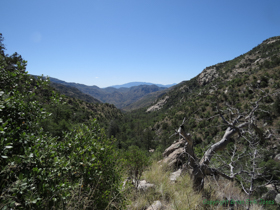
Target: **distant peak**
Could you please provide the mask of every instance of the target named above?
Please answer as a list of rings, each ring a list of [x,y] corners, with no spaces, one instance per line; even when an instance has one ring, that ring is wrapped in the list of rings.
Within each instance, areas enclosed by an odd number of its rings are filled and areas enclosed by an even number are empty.
[[[155,85],[159,87],[166,87],[166,88],[176,85],[176,83],[175,83],[168,85],[157,84],[145,82],[129,82],[131,83],[127,83],[120,85],[116,85],[110,86],[108,87],[118,88],[116,89],[123,88],[129,88],[134,86],[145,85]]]

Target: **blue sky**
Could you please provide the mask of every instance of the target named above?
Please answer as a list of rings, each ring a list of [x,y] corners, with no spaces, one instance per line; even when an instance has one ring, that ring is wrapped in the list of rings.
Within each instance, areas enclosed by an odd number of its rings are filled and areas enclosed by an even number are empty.
[[[201,72],[205,67],[229,60],[247,52],[267,38],[280,35],[280,0],[274,0],[74,0],[28,0],[24,1],[16,0],[0,0],[0,12],[1,16],[0,31],[3,35],[7,54],[18,52],[28,63],[27,70],[30,74],[41,75],[48,75],[69,82],[73,82],[104,87],[138,81],[166,84],[176,83],[193,78]]]

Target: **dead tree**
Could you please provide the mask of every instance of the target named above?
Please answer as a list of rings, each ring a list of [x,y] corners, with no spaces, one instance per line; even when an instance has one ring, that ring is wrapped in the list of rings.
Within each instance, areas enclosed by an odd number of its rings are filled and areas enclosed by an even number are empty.
[[[260,167],[260,163],[265,155],[262,154],[264,150],[260,147],[260,139],[258,135],[253,129],[249,127],[245,134],[241,137],[248,142],[248,150],[246,155],[247,157],[245,163],[246,168],[242,170],[240,176],[241,178],[240,183],[244,192],[248,195],[249,202],[251,197],[256,190],[269,184],[275,184],[275,181],[272,180],[272,176],[270,175],[265,175],[264,171],[265,169],[264,167]],[[261,137],[266,138],[270,138],[272,134],[268,132]],[[250,209],[250,201],[248,206],[248,210]],[[260,181],[261,179],[261,184],[260,182],[256,184],[256,181]]]
[[[183,121],[176,133],[186,141],[184,148],[184,153],[188,155],[188,160],[185,166],[191,168],[191,174],[193,185],[193,189],[196,191],[201,191],[204,187],[204,180],[206,176],[220,176],[232,181],[235,180],[236,176],[244,172],[243,169],[235,172],[233,164],[229,165],[230,169],[229,173],[225,173],[217,169],[210,166],[211,160],[215,154],[219,151],[224,150],[231,141],[231,139],[236,133],[240,137],[245,134],[248,128],[253,129],[256,134],[261,138],[263,138],[263,135],[257,125],[256,120],[255,114],[259,107],[259,102],[266,96],[262,96],[253,104],[253,108],[247,113],[240,113],[238,109],[228,107],[228,110],[233,113],[235,117],[228,121],[224,116],[223,112],[218,108],[218,113],[222,120],[227,126],[222,138],[208,149],[200,160],[196,156],[194,150],[194,142],[190,134],[186,132],[184,125],[185,119]]]

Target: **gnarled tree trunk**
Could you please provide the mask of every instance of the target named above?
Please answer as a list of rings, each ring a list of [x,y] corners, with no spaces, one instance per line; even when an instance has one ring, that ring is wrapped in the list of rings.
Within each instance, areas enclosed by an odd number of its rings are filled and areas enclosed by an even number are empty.
[[[254,113],[259,107],[258,103],[260,102],[263,97],[262,97],[256,101],[254,107],[245,117],[238,112],[237,116],[232,122],[228,122],[223,116],[220,111],[219,113],[224,122],[228,126],[221,140],[212,145],[204,154],[199,161],[195,154],[193,146],[194,144],[193,140],[190,134],[185,132],[184,124],[185,118],[176,133],[180,135],[184,139],[187,141],[184,147],[184,153],[188,155],[188,160],[185,166],[192,169],[191,175],[193,183],[193,188],[195,191],[199,191],[203,189],[204,185],[204,178],[209,175],[213,176],[221,176],[229,180],[233,181],[236,175],[240,174],[240,172],[236,173],[233,172],[233,167],[231,166],[230,176],[216,169],[208,167],[213,156],[219,151],[224,150],[231,141],[230,139],[237,133],[241,136],[243,132],[243,128],[249,126],[259,133],[259,130],[254,123]],[[245,119],[243,122],[239,122],[240,119]]]

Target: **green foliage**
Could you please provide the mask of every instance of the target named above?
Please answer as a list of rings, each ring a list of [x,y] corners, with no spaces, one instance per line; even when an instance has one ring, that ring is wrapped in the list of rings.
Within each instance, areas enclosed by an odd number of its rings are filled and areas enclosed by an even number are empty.
[[[120,131],[119,125],[115,122],[117,121],[111,120],[108,128],[108,136],[111,136],[116,137],[116,136]]]
[[[148,154],[141,150],[139,147],[135,146],[130,146],[128,150],[124,153],[125,165],[126,166],[128,175],[130,178],[135,180],[135,186],[137,189],[138,184],[144,170],[149,164],[150,160],[149,162]]]
[[[273,109],[274,113],[278,116],[280,115],[280,96],[278,95],[277,95],[275,100],[273,104]]]
[[[3,42],[4,39],[1,32],[0,34],[0,54],[3,55],[4,55],[4,50],[5,48]]]
[[[67,177],[72,183],[77,185],[79,182],[79,188],[82,188],[83,192],[82,196],[85,200],[87,196],[91,196],[89,206],[94,207],[93,209],[105,209],[113,200],[118,201],[121,197],[119,189],[121,183],[120,182],[121,178],[117,168],[117,155],[114,146],[114,140],[106,138],[106,135],[104,130],[100,128],[96,120],[93,120],[89,126],[83,125],[79,125],[70,132],[65,134],[64,141],[61,142],[58,153],[63,153],[64,163],[60,163],[60,169],[61,176]],[[61,168],[63,166],[69,166],[69,168]]]
[[[9,57],[3,54],[0,55],[0,127],[0,209],[83,209],[87,208],[100,209],[110,208],[113,201],[116,208],[120,208],[122,204],[122,198],[120,192],[120,176],[116,166],[117,160],[114,147],[114,140],[106,137],[104,130],[100,128],[96,120],[91,120],[86,124],[69,126],[68,121],[64,118],[70,118],[68,107],[62,103],[64,99],[50,89],[49,82],[39,77],[36,81],[25,72],[26,61],[22,60],[16,53]],[[57,120],[61,138],[47,134],[41,126],[50,118],[50,114],[44,109],[45,104],[58,109],[53,111],[52,117]]]
[[[274,180],[278,180],[279,182],[280,178],[280,163],[272,159],[268,160],[267,162],[263,162],[262,165],[265,169],[264,168],[265,175],[268,177],[270,177]]]

